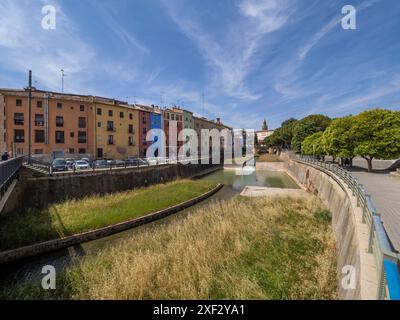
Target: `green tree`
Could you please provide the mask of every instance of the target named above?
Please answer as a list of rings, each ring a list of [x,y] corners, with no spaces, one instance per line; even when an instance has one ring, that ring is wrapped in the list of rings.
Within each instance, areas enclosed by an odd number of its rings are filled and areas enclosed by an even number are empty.
[[[324,131],[323,137],[321,141],[325,150],[326,154],[330,155],[334,157],[348,158],[350,159],[350,163],[352,166],[352,159],[356,156],[355,152],[356,142],[354,135],[352,134],[353,126],[357,118],[353,116],[348,116],[346,117],[340,118],[333,120],[328,128]]]
[[[320,131],[309,136],[304,139],[301,145],[301,150],[303,154],[317,156],[323,156],[325,155],[325,151],[322,142],[323,137],[323,133],[324,132]]]
[[[354,150],[355,154],[362,156],[367,162],[369,171],[373,171],[372,161],[374,158],[381,159],[392,159],[400,157],[400,112],[382,109],[375,109],[362,112],[356,118],[351,133],[354,137],[356,145]]]
[[[291,118],[282,123],[281,128],[280,134],[284,144],[285,149],[286,148],[291,149],[291,142],[293,138],[294,133],[294,129],[295,129],[298,122],[298,120],[293,118]]]
[[[284,145],[284,141],[282,137],[281,128],[279,128],[275,130],[273,134],[265,139],[265,143],[268,148],[274,148],[277,150],[278,154],[280,154]]]
[[[319,131],[323,132],[330,124],[332,120],[328,117],[323,115],[311,115],[297,122],[294,129],[293,136],[291,143],[292,150],[296,152],[300,152],[302,143],[305,138]]]

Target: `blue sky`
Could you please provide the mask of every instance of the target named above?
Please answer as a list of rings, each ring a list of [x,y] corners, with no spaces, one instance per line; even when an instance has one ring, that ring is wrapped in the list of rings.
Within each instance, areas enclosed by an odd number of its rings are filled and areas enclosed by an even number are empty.
[[[26,86],[28,68],[33,70],[35,83],[38,88],[59,91],[61,87],[60,68],[65,70],[65,92],[100,95],[140,103],[168,105],[179,104],[211,119],[221,117],[224,122],[237,128],[259,128],[264,117],[273,128],[289,117],[301,118],[311,113],[323,113],[333,117],[357,113],[366,108],[379,107],[400,110],[400,1],[396,0],[211,0],[70,0],[66,1],[16,0],[0,0],[0,87],[19,88]],[[343,30],[340,23],[342,7],[348,3],[357,7],[357,30]],[[46,3],[57,7],[57,30],[41,29],[42,8]]]

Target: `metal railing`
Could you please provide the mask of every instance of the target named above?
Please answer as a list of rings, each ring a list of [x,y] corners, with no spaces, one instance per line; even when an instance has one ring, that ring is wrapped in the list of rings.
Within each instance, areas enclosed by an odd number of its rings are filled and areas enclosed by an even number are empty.
[[[393,249],[386,231],[382,222],[381,216],[374,204],[371,197],[366,191],[363,186],[351,173],[335,163],[326,162],[317,160],[311,157],[299,156],[296,161],[304,162],[318,167],[324,171],[340,184],[343,184],[335,177],[339,177],[350,189],[353,195],[357,200],[357,206],[362,208],[363,212],[362,221],[369,227],[369,238],[368,251],[374,255],[377,269],[378,283],[378,290],[377,299],[382,300],[387,299],[400,300],[400,262],[399,255]]]
[[[68,170],[62,171],[56,173],[63,174],[85,173],[96,172],[101,172],[109,170],[122,169],[131,169],[147,167],[152,167],[171,164],[175,164],[179,163],[183,161],[198,161],[199,164],[204,159],[211,161],[209,157],[194,157],[189,159],[185,158],[143,158],[137,158],[133,160],[116,161],[112,161],[106,162],[106,160],[102,163],[96,163],[96,161],[91,161],[89,169],[77,169],[73,166],[68,168]],[[26,155],[23,159],[23,163],[30,166],[35,168],[46,174],[51,175],[55,174],[52,168],[52,164],[50,163],[33,158],[29,159]]]
[[[15,178],[17,177],[20,168],[21,168],[23,160],[23,157],[19,157],[0,162],[0,199],[2,198],[7,191],[10,186]]]

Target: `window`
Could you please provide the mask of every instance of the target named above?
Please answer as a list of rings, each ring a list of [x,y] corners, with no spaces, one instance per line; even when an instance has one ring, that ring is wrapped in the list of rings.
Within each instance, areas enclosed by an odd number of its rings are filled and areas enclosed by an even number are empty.
[[[113,111],[111,110],[109,110],[108,113],[111,118],[113,115]]]
[[[101,108],[97,108],[97,115],[102,115],[102,109]]]
[[[103,158],[103,149],[102,148],[98,148],[97,151],[97,158]]]
[[[107,121],[107,130],[110,131],[114,131],[114,126],[113,121]]]
[[[73,138],[74,138],[75,134],[74,136],[74,132],[70,132],[70,137]]]
[[[171,114],[171,120],[175,120],[175,115],[173,114]]]
[[[85,111],[85,106],[84,105],[80,105],[80,111],[83,111],[81,112]]]
[[[17,143],[24,143],[25,139],[24,141],[24,130],[14,130],[14,142]]]
[[[56,131],[56,138],[55,136],[56,143],[65,143],[65,140],[64,131]]]
[[[86,128],[86,118],[84,117],[79,117],[79,119],[78,124],[79,128]]]
[[[145,128],[143,128],[143,134],[147,134],[147,129]]]
[[[14,124],[17,125],[24,125],[24,114],[22,113],[15,113],[14,116]]]
[[[142,123],[145,124],[147,123],[146,118],[147,117],[143,117],[142,119]]]
[[[35,142],[38,143],[44,143],[45,141],[45,134],[44,130],[35,130]]]
[[[37,108],[42,108],[43,106],[43,102],[41,101],[37,101]]]
[[[57,107],[58,109],[62,109],[63,105],[62,103],[57,103]]]
[[[79,148],[79,154],[85,154],[86,153],[86,149],[84,148]]]
[[[56,126],[59,127],[63,127],[64,125],[64,120],[62,116],[57,116],[56,119]]]
[[[22,105],[22,100],[20,99],[16,99],[16,105],[17,107],[21,107]]]
[[[124,112],[120,112],[120,118],[124,118]]]
[[[133,126],[134,125],[130,124],[129,125],[128,133],[133,134],[134,133]]]
[[[132,136],[129,136],[129,141],[128,142],[129,146],[133,146],[134,144],[134,140]]]
[[[35,149],[34,152],[35,155],[39,155],[43,154],[43,149]]]
[[[78,134],[78,143],[86,143],[87,141],[86,132],[84,131],[79,131]]]
[[[113,135],[109,135],[108,138],[108,144],[113,145],[114,144],[114,140]]]
[[[74,148],[69,148],[69,154],[74,154],[75,152]]]
[[[44,115],[42,114],[35,114],[35,126],[44,126]]]
[[[98,128],[102,127],[101,126],[101,122],[98,122],[97,125]]]
[[[129,115],[129,119],[132,120],[133,118],[133,114],[131,112]]]

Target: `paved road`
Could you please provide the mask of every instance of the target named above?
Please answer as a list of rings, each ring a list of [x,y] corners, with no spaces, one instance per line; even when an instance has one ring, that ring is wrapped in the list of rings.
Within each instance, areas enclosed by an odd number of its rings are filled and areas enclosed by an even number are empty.
[[[382,218],[385,228],[392,243],[396,250],[400,252],[400,178],[392,176],[387,173],[370,173],[363,171],[356,171],[351,173],[358,178],[361,184],[363,184],[367,192],[371,195],[379,213],[381,213]]]
[[[374,170],[384,170],[390,167],[396,160],[379,160],[373,159],[373,162],[372,160]],[[367,161],[361,157],[357,157],[353,159],[353,165],[356,166],[367,169],[368,168],[367,163]]]

